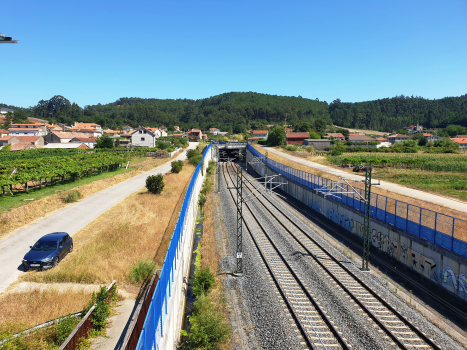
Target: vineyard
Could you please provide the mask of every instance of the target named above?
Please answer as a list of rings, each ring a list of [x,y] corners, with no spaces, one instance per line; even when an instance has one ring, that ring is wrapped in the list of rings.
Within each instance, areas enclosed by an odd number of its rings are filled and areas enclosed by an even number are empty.
[[[345,167],[352,167],[362,165],[380,168],[418,169],[422,170],[440,172],[467,172],[467,156],[456,154],[402,154],[398,153],[390,154],[360,153],[356,154],[346,154],[338,156],[329,157],[330,163]]]
[[[80,178],[91,176],[104,172],[116,170],[131,159],[143,156],[148,152],[156,150],[149,148],[139,148],[131,150],[98,150],[85,152],[74,150],[35,150],[19,152],[10,152],[0,155],[0,183],[1,195],[10,194],[22,191],[26,192],[31,188],[39,188],[52,185],[58,181],[62,183],[69,181],[73,181]]]

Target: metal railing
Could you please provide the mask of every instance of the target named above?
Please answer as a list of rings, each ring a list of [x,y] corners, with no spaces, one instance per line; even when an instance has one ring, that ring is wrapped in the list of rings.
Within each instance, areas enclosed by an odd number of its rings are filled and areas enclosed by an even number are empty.
[[[60,347],[59,350],[76,350],[82,338],[89,338],[89,334],[92,328],[91,318],[97,304],[94,304],[91,308],[86,314],[80,322],[65,341]],[[112,288],[116,283],[116,281],[114,280],[107,289],[108,293]],[[112,294],[108,294],[107,303],[110,304],[112,300]]]
[[[463,220],[428,209],[391,198],[383,195],[372,193],[371,198],[371,207],[370,214],[374,217],[393,225],[410,233],[434,243],[465,257],[467,257],[467,221]],[[248,144],[248,150],[256,157],[262,160],[272,170],[293,181],[313,190],[317,190],[325,188],[331,188],[335,182],[331,180],[293,168],[284,165],[267,158],[258,151]],[[333,195],[333,199],[356,209],[360,211],[364,212],[364,202],[358,198],[364,198],[364,190],[356,188],[355,190],[360,192],[360,197],[354,193],[348,194],[352,191],[348,185],[342,185],[339,193]]]
[[[171,310],[168,309],[169,298],[172,296],[172,287],[177,266],[177,262],[180,252],[183,235],[187,225],[187,221],[192,202],[193,196],[195,196],[195,187],[202,176],[201,171],[202,162],[199,162],[191,178],[180,212],[166,255],[156,287],[152,295],[146,318],[144,324],[136,349],[160,349],[160,340],[164,333],[164,323],[167,315]],[[210,143],[205,149],[203,153],[203,162],[207,155],[210,150]]]
[[[159,278],[156,272],[151,280],[140,309],[136,320],[131,327],[134,327],[129,330],[130,336],[125,339],[121,348],[123,350],[135,350],[140,336],[143,329],[144,324],[154,292]]]

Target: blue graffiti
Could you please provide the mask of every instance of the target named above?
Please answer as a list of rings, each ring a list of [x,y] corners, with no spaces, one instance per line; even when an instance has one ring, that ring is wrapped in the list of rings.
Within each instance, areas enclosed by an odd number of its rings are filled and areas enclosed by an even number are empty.
[[[313,201],[313,199],[310,199],[310,201],[309,206],[314,210],[319,213],[321,213],[320,205],[318,201]]]
[[[334,222],[338,224],[347,230],[351,232],[353,228],[354,224],[352,220],[347,217],[347,215],[343,215],[341,214],[337,211],[332,208],[328,208],[328,218],[332,220]]]

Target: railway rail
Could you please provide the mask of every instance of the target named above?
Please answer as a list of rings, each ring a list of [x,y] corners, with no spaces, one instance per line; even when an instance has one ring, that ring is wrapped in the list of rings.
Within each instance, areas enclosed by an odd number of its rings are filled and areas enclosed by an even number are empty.
[[[347,299],[356,304],[356,308],[367,315],[381,331],[391,339],[393,345],[400,349],[440,349],[437,345],[368,286],[341,262],[329,253],[313,238],[290,218],[291,214],[281,209],[267,196],[262,196],[256,201],[269,215],[274,222],[273,225],[282,228],[303,250],[317,269],[328,278],[333,280],[340,292],[346,295]],[[252,232],[263,231],[264,238],[254,241],[260,251],[261,244],[265,244],[266,251],[276,250],[280,255],[279,250],[260,223],[247,203],[245,204],[253,220],[262,230],[250,229],[246,223],[248,230],[253,237]],[[251,192],[261,190],[261,185],[254,185],[245,181],[246,188]],[[228,165],[223,169],[230,176]],[[282,255],[281,259],[287,264],[286,259]],[[234,169],[235,165],[230,165],[230,170]],[[312,341],[312,346],[317,346]],[[301,289],[306,289],[303,285]],[[312,303],[317,303],[313,299]]]
[[[287,261],[274,244],[263,225],[255,217],[248,204],[246,204],[248,211],[248,220],[244,220],[244,224],[275,284],[279,292],[286,303],[307,345],[313,349],[350,349],[350,348],[321,308],[295,273]],[[224,171],[225,180],[233,185],[233,180],[228,173],[228,179]],[[233,200],[235,200],[232,189],[230,192]]]

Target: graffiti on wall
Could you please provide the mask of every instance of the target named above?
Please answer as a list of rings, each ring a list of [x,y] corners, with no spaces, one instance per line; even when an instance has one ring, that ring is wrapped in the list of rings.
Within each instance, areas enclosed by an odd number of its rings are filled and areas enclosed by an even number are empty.
[[[309,206],[314,210],[319,213],[321,213],[320,205],[318,201],[313,201],[313,199],[310,199],[310,201]]]
[[[434,269],[438,266],[433,258],[426,256],[415,250],[407,247],[405,244],[391,239],[389,235],[384,234],[374,229],[370,232],[372,245],[416,271],[446,288],[454,292],[462,292],[464,298],[467,297],[467,277],[463,274],[456,275],[451,267],[444,269]],[[328,208],[327,217],[335,223],[339,225],[354,234],[363,237],[363,223],[356,220],[350,219],[347,215],[339,213],[335,208]],[[311,199],[310,206],[315,205]]]

